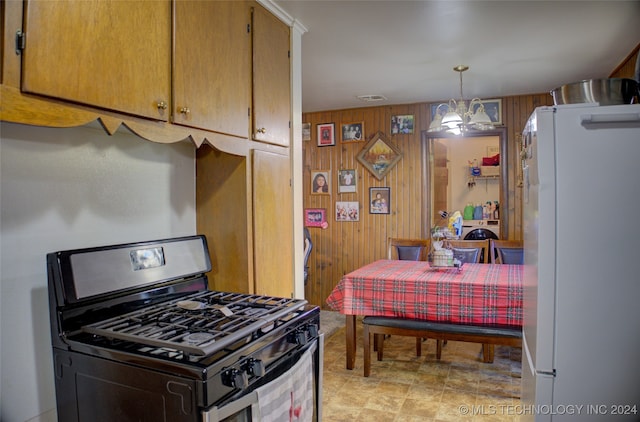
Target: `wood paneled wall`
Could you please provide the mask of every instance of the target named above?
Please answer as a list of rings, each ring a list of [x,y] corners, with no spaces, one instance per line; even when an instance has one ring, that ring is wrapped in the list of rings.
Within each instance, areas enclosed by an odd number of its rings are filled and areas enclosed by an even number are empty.
[[[636,62],[640,53],[640,42],[635,48],[621,63],[610,75],[609,77],[614,78],[634,78]]]
[[[328,111],[303,114],[303,121],[311,124],[311,140],[303,142],[303,152],[304,208],[323,208],[327,210],[328,229],[309,228],[314,246],[309,259],[309,275],[305,290],[306,297],[309,302],[326,308],[325,300],[343,275],[374,260],[386,257],[388,237],[421,238],[425,232],[426,218],[423,196],[429,194],[423,181],[421,132],[427,129],[430,122],[430,102],[421,103]],[[508,97],[502,98],[503,120],[507,133],[510,155],[507,159],[509,164],[509,193],[511,212],[509,232],[514,239],[520,239],[521,227],[520,189],[517,185],[517,172],[520,134],[529,115],[538,106],[554,104],[549,93],[540,94]],[[382,180],[378,180],[356,159],[357,155],[377,131],[382,132],[390,142],[402,152],[403,158]],[[370,187],[389,187],[391,192],[390,214],[369,214],[369,191]],[[357,201],[360,205],[360,220],[356,222],[336,222],[335,217],[335,201]],[[328,170],[331,176],[331,190],[329,195],[311,194],[311,171]],[[357,191],[353,193],[338,193],[338,172],[342,169],[357,169]],[[364,122],[364,140],[360,142],[341,143],[341,124]],[[317,124],[335,123],[336,133],[336,146],[317,147]],[[414,134],[391,134],[391,117],[397,115],[414,115]]]
[[[386,257],[387,237],[421,237],[425,230],[426,219],[422,196],[428,194],[422,180],[421,157],[422,153],[421,132],[427,129],[430,122],[430,105],[438,100],[422,103],[328,111],[303,114],[303,122],[311,123],[311,141],[303,141],[304,167],[304,208],[323,208],[327,209],[328,229],[309,228],[314,246],[309,259],[309,276],[304,290],[308,302],[327,308],[325,300],[343,275],[372,261]],[[521,187],[518,183],[519,154],[521,133],[528,117],[536,107],[553,104],[553,100],[549,93],[502,97],[503,121],[506,130],[509,155],[506,160],[508,166],[510,210],[501,210],[509,213],[509,238],[520,239],[522,231]],[[404,154],[402,159],[380,182],[356,160],[356,156],[371,137],[380,130]],[[389,215],[369,213],[369,187],[391,187],[391,206]],[[360,205],[360,222],[335,222],[335,201],[358,201]],[[326,170],[331,174],[331,195],[311,195],[311,171]],[[357,193],[337,193],[337,172],[341,169],[357,169]],[[363,121],[365,141],[353,143],[341,143],[341,124]],[[317,147],[316,124],[335,122],[336,134],[336,146]],[[414,134],[391,135],[391,118],[395,115],[415,115]],[[633,77],[640,44],[612,72],[610,77]]]

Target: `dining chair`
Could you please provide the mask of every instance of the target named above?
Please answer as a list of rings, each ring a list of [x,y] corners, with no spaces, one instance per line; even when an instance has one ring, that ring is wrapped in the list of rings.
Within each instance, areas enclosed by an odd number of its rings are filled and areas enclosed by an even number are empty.
[[[459,259],[464,263],[487,263],[489,255],[489,239],[483,240],[449,240],[448,242],[451,248],[453,249],[454,257]]]
[[[520,240],[500,240],[490,239],[490,254],[491,258],[495,264],[524,264],[524,253],[523,242]]]
[[[387,259],[392,260],[403,260],[426,261],[429,253],[430,241],[429,239],[415,239],[391,238],[388,239],[388,252]]]
[[[307,227],[304,227],[304,256],[303,260],[304,264],[304,284],[306,285],[308,279],[309,269],[308,262],[310,254],[313,248],[313,244],[310,233]]]

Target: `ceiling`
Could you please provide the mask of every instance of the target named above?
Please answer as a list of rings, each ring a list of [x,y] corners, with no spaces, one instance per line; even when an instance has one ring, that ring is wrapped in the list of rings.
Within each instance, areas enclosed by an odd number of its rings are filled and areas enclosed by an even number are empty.
[[[606,78],[640,42],[640,0],[630,1],[481,1],[433,1],[271,0],[308,30],[302,36],[302,107],[304,112],[446,100],[460,97],[460,79],[453,67],[463,63],[471,68],[463,74],[463,92],[465,100],[475,97],[486,99],[504,96],[547,92],[564,84],[592,78]],[[356,97],[363,95],[383,95],[387,100],[375,102],[364,102]]]

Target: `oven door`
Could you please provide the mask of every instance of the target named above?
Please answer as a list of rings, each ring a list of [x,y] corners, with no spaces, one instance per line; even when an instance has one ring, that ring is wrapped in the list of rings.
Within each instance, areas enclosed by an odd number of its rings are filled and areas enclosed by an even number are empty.
[[[294,416],[297,421],[321,421],[323,356],[324,352],[324,333],[319,333],[318,337],[298,351],[294,362],[288,361],[289,368],[278,368],[274,370],[284,371],[280,376],[233,401],[220,407],[215,406],[203,413],[203,422],[238,422],[292,420],[289,416]]]

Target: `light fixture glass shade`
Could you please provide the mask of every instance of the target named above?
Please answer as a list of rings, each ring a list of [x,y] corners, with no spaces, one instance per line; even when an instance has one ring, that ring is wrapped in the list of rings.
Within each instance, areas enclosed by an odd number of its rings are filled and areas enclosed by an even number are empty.
[[[441,124],[442,122],[442,117],[438,114],[436,114],[436,115],[430,124],[428,130],[428,132],[437,132],[443,129]]]
[[[448,105],[447,112],[442,119],[442,126],[451,129],[459,128],[464,122],[462,117],[464,112],[461,113],[459,109],[461,104],[452,99],[450,100]]]
[[[463,124],[463,120],[461,116],[455,111],[450,110],[452,111],[447,112],[442,119],[442,126],[448,127],[449,128],[453,128],[458,127],[458,126]]]
[[[492,124],[492,122],[488,115],[486,113],[483,106],[480,106],[476,111],[471,117],[469,124],[473,125],[480,124]]]

